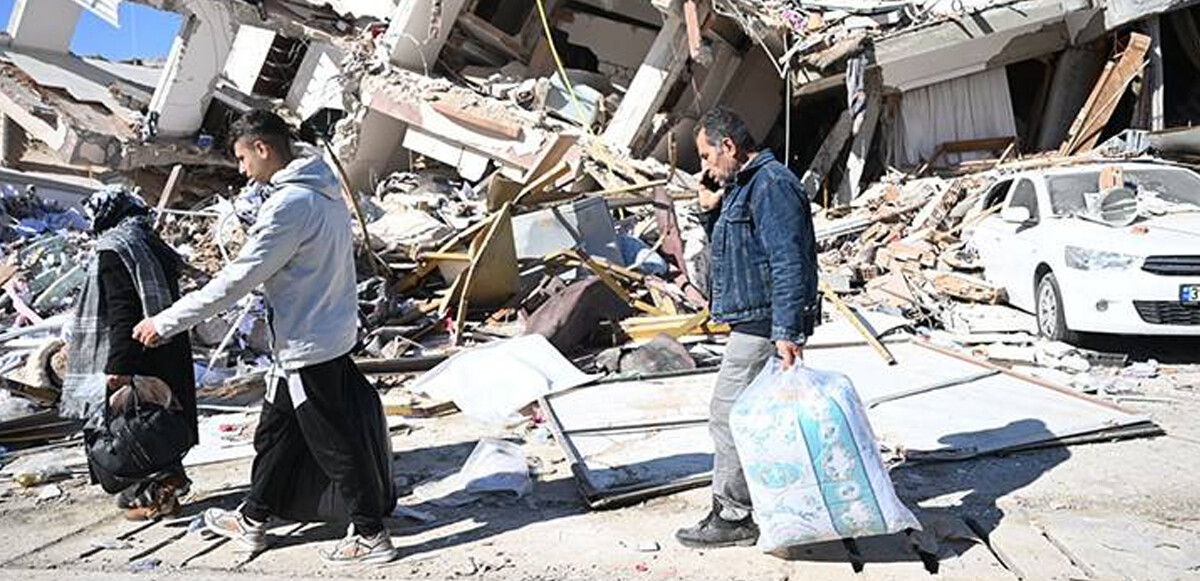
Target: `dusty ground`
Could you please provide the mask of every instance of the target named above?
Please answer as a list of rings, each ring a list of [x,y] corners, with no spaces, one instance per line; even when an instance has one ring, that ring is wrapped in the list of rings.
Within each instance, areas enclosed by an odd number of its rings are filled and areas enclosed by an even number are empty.
[[[858,541],[856,555],[840,543],[795,550],[786,555],[766,555],[751,548],[693,552],[673,542],[673,530],[696,521],[708,508],[708,492],[698,490],[657,498],[633,507],[590,513],[581,500],[563,455],[554,443],[509,432],[487,432],[459,416],[410,422],[411,431],[395,436],[397,482],[405,492],[429,477],[458,468],[481,436],[506,437],[522,443],[534,462],[535,491],[523,500],[489,499],[458,508],[421,507],[437,519],[430,523],[394,518],[388,525],[403,556],[389,566],[330,570],[319,562],[315,549],[345,533],[340,526],[279,524],[273,549],[251,559],[233,547],[186,533],[186,522],[164,522],[128,535],[139,526],[123,521],[108,497],[78,479],[57,482],[63,496],[38,503],[39,490],[0,482],[0,578],[33,581],[71,577],[82,579],[331,579],[338,578],[571,580],[580,579],[694,580],[925,579],[936,569],[936,578],[969,580],[1114,579],[1200,579],[1200,481],[1195,468],[1200,448],[1200,366],[1171,365],[1156,379],[1146,381],[1124,406],[1152,417],[1169,433],[1162,437],[1047,449],[962,462],[898,468],[892,472],[899,494],[918,512],[938,557],[936,563],[923,563],[903,536]],[[186,513],[193,515],[207,506],[235,506],[249,475],[248,459],[194,468],[195,489]],[[1198,357],[1192,346],[1171,344],[1155,347],[1162,360],[1175,361]],[[102,541],[116,547],[81,556]],[[414,504],[410,494],[400,504]]]

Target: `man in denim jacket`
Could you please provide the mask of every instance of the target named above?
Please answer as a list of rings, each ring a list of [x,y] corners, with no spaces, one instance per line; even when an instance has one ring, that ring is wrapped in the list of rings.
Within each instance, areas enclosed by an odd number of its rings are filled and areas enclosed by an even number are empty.
[[[711,251],[711,309],[716,320],[730,324],[732,329],[711,400],[709,426],[715,449],[712,510],[698,525],[678,530],[676,537],[685,547],[704,548],[754,544],[759,532],[751,517],[751,500],[729,425],[729,413],[736,399],[775,354],[779,356],[785,369],[802,358],[802,348],[818,317],[816,247],[808,199],[797,177],[768,150],[759,150],[741,118],[727,109],[718,108],[706,113],[699,123],[696,139],[707,185],[700,190],[700,203],[705,212]]]

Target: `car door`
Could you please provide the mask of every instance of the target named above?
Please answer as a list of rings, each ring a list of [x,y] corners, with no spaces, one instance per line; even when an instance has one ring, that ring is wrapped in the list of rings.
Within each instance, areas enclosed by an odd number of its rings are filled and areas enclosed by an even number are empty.
[[[1012,234],[996,212],[972,226],[966,228],[965,236],[978,253],[981,263],[984,267],[984,277],[990,280],[995,280],[994,276],[999,276],[998,264],[1002,263],[1003,255],[1002,247],[1004,238]],[[985,195],[979,208],[980,211],[986,211],[999,205],[1006,204],[1009,196],[1014,180],[1002,180],[993,185]]]
[[[980,249],[985,268],[985,275],[988,280],[1005,289],[1012,304],[1026,310],[1032,309],[1032,277],[1036,267],[1038,225],[1042,219],[1037,189],[1033,180],[1029,178],[1018,178],[1012,185],[1003,204],[1003,208],[1025,207],[1029,212],[1030,221],[1019,224],[1007,221],[999,214],[991,216],[981,223],[982,239],[986,240],[987,251]]]

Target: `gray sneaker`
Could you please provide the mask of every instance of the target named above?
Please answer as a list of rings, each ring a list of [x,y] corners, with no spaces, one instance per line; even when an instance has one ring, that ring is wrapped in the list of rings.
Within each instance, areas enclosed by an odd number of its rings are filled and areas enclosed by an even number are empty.
[[[209,508],[203,514],[205,530],[210,533],[236,541],[252,552],[258,552],[266,549],[266,523],[257,523],[244,516],[240,510],[226,510],[218,508]]]
[[[387,563],[396,558],[396,552],[386,528],[373,536],[364,536],[356,533],[353,525],[350,525],[346,536],[330,549],[319,551],[320,557],[325,563],[334,565],[377,564]]]

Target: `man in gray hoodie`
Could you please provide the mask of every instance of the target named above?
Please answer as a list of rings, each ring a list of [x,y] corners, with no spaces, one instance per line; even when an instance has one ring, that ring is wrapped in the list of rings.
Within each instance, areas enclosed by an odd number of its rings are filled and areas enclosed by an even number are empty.
[[[240,254],[203,287],[135,327],[134,338],[151,347],[232,307],[242,297],[262,284],[269,309],[269,326],[275,365],[268,377],[268,390],[255,437],[256,453],[247,500],[236,510],[209,509],[203,516],[209,531],[241,542],[252,551],[266,548],[266,524],[271,515],[291,517],[299,512],[296,505],[319,506],[326,512],[347,514],[352,524],[346,537],[321,557],[334,564],[387,562],[396,554],[382,518],[395,506],[390,469],[390,445],[380,419],[383,413],[376,393],[348,357],[357,339],[356,283],[350,213],[340,194],[340,183],[321,156],[294,157],[288,124],[271,112],[253,111],[234,124],[231,137],[241,171],[254,182],[267,186],[267,194]],[[326,486],[304,486],[314,479],[323,476]]]

